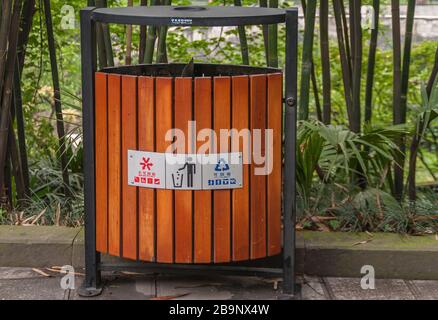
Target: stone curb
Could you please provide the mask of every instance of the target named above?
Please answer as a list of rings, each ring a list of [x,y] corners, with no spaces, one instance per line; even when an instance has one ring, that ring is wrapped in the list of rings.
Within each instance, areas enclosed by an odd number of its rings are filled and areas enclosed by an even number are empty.
[[[297,272],[309,275],[341,277],[360,277],[362,265],[374,266],[376,278],[429,279],[438,280],[438,242],[434,236],[407,236],[384,233],[369,234],[363,233],[318,232],[302,231],[297,234]],[[82,228],[72,228],[49,226],[0,226],[0,267],[41,267],[60,266],[68,264],[79,268],[84,266],[84,244]],[[108,260],[112,257],[104,256],[103,261]]]

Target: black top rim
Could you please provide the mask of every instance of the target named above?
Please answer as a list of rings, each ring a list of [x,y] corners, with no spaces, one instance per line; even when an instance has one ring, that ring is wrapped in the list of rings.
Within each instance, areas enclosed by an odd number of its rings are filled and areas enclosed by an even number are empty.
[[[96,21],[100,22],[122,24],[147,25],[189,26],[227,26],[250,25],[277,24],[285,22],[285,10],[273,8],[247,7],[221,6],[136,6],[132,7],[106,8],[96,8],[93,12],[92,18]]]
[[[281,69],[265,67],[256,67],[241,65],[213,64],[195,63],[193,66],[192,76],[184,75],[187,77],[210,77],[229,76],[252,75],[263,74],[282,73]],[[138,76],[173,77],[181,77],[184,69],[188,65],[181,63],[171,63],[167,64],[145,64],[104,68],[98,71],[100,72],[125,75]]]

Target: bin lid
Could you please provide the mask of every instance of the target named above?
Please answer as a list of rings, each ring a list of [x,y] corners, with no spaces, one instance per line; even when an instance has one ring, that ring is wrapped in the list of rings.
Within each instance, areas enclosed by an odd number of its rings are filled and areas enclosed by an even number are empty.
[[[285,10],[273,8],[249,7],[221,6],[134,6],[132,7],[102,8],[98,8],[93,11],[93,19],[100,22],[124,24],[145,25],[193,26],[225,26],[254,25],[273,24],[285,22]]]

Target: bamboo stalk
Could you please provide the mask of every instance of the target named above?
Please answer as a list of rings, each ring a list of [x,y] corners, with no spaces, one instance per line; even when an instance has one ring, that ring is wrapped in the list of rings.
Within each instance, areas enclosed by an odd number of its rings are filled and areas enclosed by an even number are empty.
[[[242,60],[242,64],[247,65],[249,65],[249,54],[247,40],[246,34],[244,26],[238,26],[238,30],[239,38],[241,53]],[[234,0],[234,5],[237,6],[241,7],[243,5],[242,4],[241,0]]]
[[[106,65],[109,66],[114,66],[114,59],[111,41],[111,37],[110,32],[109,25],[105,23],[98,23],[100,26],[101,37],[100,42],[104,49],[105,55]],[[107,7],[107,1],[105,0],[96,0],[95,2],[97,7]]]
[[[68,162],[65,145],[65,131],[63,118],[61,101],[60,86],[59,81],[55,42],[52,23],[52,18],[50,4],[50,0],[44,0],[44,9],[49,51],[53,86],[54,102],[53,100],[56,116],[56,123],[59,145],[59,158],[60,158],[62,174],[64,186],[64,193],[66,197],[70,197],[70,186],[68,168]]]
[[[400,123],[406,123],[407,101],[408,85],[412,38],[412,33],[414,20],[416,0],[409,0],[408,2],[404,45],[403,52],[403,57],[401,74],[400,85],[400,97],[399,101],[400,105],[399,109],[399,119]],[[406,137],[402,136],[399,142],[399,147],[401,151],[399,158],[400,167],[393,169],[397,170],[396,181],[396,194],[401,200],[403,189],[403,178],[405,159],[406,143],[405,141]],[[415,156],[416,158],[417,152],[416,151]]]
[[[361,0],[351,1],[351,7],[352,11],[350,13],[352,25],[349,26],[352,30],[352,35],[351,37],[353,46],[352,55],[353,62],[352,85],[352,94],[353,110],[352,114],[353,122],[351,125],[352,131],[358,133],[361,129],[361,113],[360,96],[362,65],[362,39],[361,16]]]
[[[411,202],[414,202],[416,199],[416,169],[417,157],[420,144],[422,138],[422,134],[425,124],[422,120],[418,125],[418,127],[412,139],[411,146],[410,144],[409,164],[407,182],[407,187],[408,197]],[[435,59],[433,68],[426,87],[426,92],[429,98],[432,91],[433,86],[438,76],[438,46],[435,55]]]
[[[367,69],[366,85],[365,92],[365,112],[364,117],[365,123],[371,123],[372,117],[372,98],[374,78],[377,43],[378,33],[379,18],[380,4],[380,0],[373,0],[374,18],[374,25],[371,31],[368,56]]]
[[[158,39],[157,52],[156,62],[159,63],[167,63],[167,56],[166,43],[168,27],[166,26],[160,26],[159,29]]]
[[[349,41],[349,31],[345,9],[344,2],[343,0],[342,0],[340,1],[339,2],[339,9],[338,9],[340,14],[342,23],[341,22],[342,27],[342,31],[344,36],[344,42],[345,50],[347,58],[348,66],[348,70],[350,74],[350,78],[351,77],[352,71],[352,54],[350,48],[351,38]],[[337,10],[335,8],[335,14]]]
[[[399,0],[391,0],[392,22],[393,59],[393,96],[392,100],[393,108],[393,124],[399,124],[403,123],[403,116],[401,108],[401,54],[400,19],[400,15]],[[404,176],[402,164],[403,156],[397,154],[394,167],[394,188],[393,193],[396,199],[401,200],[403,191],[403,176]],[[396,142],[398,147],[403,147],[402,139],[398,138]]]
[[[307,120],[309,113],[309,93],[311,73],[312,61],[312,57],[314,29],[316,10],[316,1],[309,1],[306,6],[305,23],[302,57],[302,64],[300,93],[299,116],[299,120]]]
[[[276,68],[278,67],[278,25],[276,24],[272,24],[268,26],[268,45],[269,55],[268,66]],[[278,8],[278,0],[269,0],[269,7],[272,8]]]
[[[27,154],[26,147],[25,128],[24,121],[22,103],[21,89],[20,72],[20,68],[19,63],[20,62],[16,61],[16,67],[14,75],[14,97],[15,115],[17,127],[18,147],[20,162],[21,174],[23,182],[23,191],[25,196],[30,196],[29,186],[30,186],[29,170]]]
[[[269,29],[268,25],[262,25],[262,29],[264,44],[265,50],[266,64],[269,65],[270,56],[269,55],[270,51],[269,50]],[[268,0],[260,0],[259,3],[260,7],[268,8]]]
[[[346,49],[343,29],[342,25],[341,8],[340,8],[342,0],[333,0],[334,14],[336,26],[338,44],[341,66],[343,81],[344,93],[350,129],[352,129],[351,125],[353,121],[352,110],[351,81],[351,75],[349,67],[349,59],[347,55]]]
[[[144,63],[146,46],[147,34],[147,26],[140,26],[140,34],[139,53],[139,62],[140,64]],[[147,6],[147,0],[141,0],[140,2],[140,6]]]
[[[108,63],[107,62],[107,56],[106,51],[103,34],[102,24],[100,23],[96,23],[96,32],[97,54],[99,63],[99,67],[102,68],[107,67]],[[91,6],[99,7],[103,7],[103,1],[95,0],[97,1],[88,1],[88,5]]]
[[[12,174],[14,177],[15,184],[17,197],[17,200],[22,200],[26,199],[27,194],[26,193],[22,167],[20,161],[18,154],[18,150],[17,143],[14,130],[10,124],[9,128],[8,139],[8,145],[11,164]]]
[[[96,25],[96,33],[97,47],[97,51],[99,60],[99,64],[100,68],[104,68],[108,66],[107,61],[107,57],[105,47],[105,43],[104,43],[102,26],[99,22]]]
[[[153,57],[157,35],[157,27],[153,26],[148,27],[147,36],[145,47],[145,54],[144,63],[149,64],[153,62]],[[151,0],[151,6],[160,4],[159,0]]]
[[[321,57],[322,79],[322,93],[323,97],[322,120],[324,124],[330,124],[331,120],[331,86],[330,63],[329,45],[328,30],[328,19],[329,11],[328,0],[320,0],[320,45]]]
[[[401,84],[401,114],[402,122],[405,123],[406,121],[407,95],[408,90],[409,70],[411,53],[412,37],[412,33],[414,20],[416,0],[408,0],[406,23],[403,57],[402,67]]]
[[[8,0],[2,0],[2,17],[0,25],[0,93],[2,92],[6,67],[7,48],[8,44],[8,38],[10,27],[11,15],[12,5],[12,1]]]
[[[426,91],[428,95],[430,95],[432,90],[433,85],[435,80],[438,75],[438,46],[435,55],[435,62],[430,76],[426,86]]]
[[[311,61],[311,80],[314,97],[315,106],[316,114],[318,121],[322,121],[322,111],[319,96],[318,90],[318,86],[315,69],[313,58],[312,54]],[[305,18],[306,12],[306,2],[307,1],[303,0],[301,1],[303,12]]]
[[[4,170],[8,153],[8,137],[10,122],[10,117],[12,97],[13,81],[15,69],[15,65],[17,54],[18,38],[20,22],[20,16],[22,5],[22,0],[17,0],[14,2],[10,26],[7,30],[9,30],[8,37],[6,64],[4,81],[2,91],[0,125],[0,192],[3,192],[6,181],[7,174]]]
[[[20,73],[20,77],[24,64],[26,45],[28,42],[29,35],[31,30],[33,18],[35,11],[35,6],[36,0],[26,0],[24,4],[22,12],[22,16],[20,28],[22,30],[19,35],[18,42],[18,62]]]
[[[131,65],[132,63],[132,25],[127,25],[126,28],[126,49],[125,64],[127,65]],[[130,7],[134,6],[133,5],[133,0],[128,0],[127,6]]]
[[[167,43],[166,43],[168,27],[166,26],[160,26],[159,29],[158,41],[157,50],[157,57],[156,59],[157,63],[166,63],[168,62],[167,51]],[[162,0],[162,5],[171,5],[171,0]]]
[[[314,93],[315,105],[316,114],[318,121],[323,121],[323,117],[322,112],[321,105],[318,92],[318,84],[317,82],[315,70],[313,62],[312,61],[311,72],[311,78],[312,88]]]

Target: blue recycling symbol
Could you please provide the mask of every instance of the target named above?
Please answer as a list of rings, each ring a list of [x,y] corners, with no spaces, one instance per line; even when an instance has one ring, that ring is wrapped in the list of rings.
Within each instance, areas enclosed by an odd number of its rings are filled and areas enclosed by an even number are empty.
[[[222,157],[218,162],[216,166],[215,167],[215,171],[228,171],[230,169],[228,164]]]

